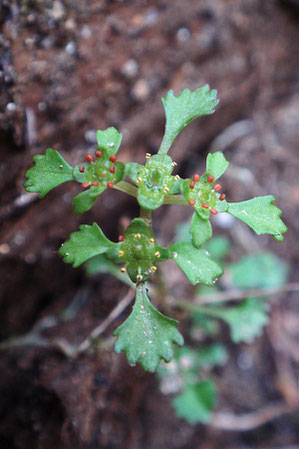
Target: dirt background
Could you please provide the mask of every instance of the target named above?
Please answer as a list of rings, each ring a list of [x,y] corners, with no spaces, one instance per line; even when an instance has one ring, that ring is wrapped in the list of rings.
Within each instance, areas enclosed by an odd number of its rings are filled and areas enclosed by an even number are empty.
[[[58,338],[73,344],[80,343],[126,294],[127,288],[109,276],[86,277],[83,270],[64,265],[57,254],[57,248],[79,224],[97,220],[109,238],[116,239],[122,224],[139,213],[135,202],[120,192],[106,192],[91,211],[80,217],[73,216],[70,200],[78,190],[78,185],[66,184],[49,193],[43,200],[23,191],[24,173],[32,165],[32,155],[43,153],[47,147],[58,149],[72,166],[83,159],[84,154],[95,149],[95,130],[114,126],[124,135],[120,155],[120,160],[144,162],[144,153],[157,151],[163,132],[164,120],[160,97],[171,88],[177,93],[185,86],[193,89],[206,82],[218,90],[221,101],[214,115],[194,122],[186,128],[174,146],[171,155],[178,162],[180,175],[191,176],[195,168],[201,171],[208,150],[223,149],[233,165],[221,184],[232,201],[246,199],[255,195],[274,193],[290,232],[282,245],[266,237],[259,238],[232,223],[229,230],[221,221],[214,220],[215,233],[228,235],[234,246],[230,260],[237,260],[246,249],[269,248],[290,265],[290,282],[299,278],[295,270],[296,246],[296,209],[299,197],[295,151],[298,132],[295,110],[295,46],[298,41],[298,1],[221,0],[95,1],[2,0],[0,7],[0,151],[1,157],[0,180],[1,199],[0,214],[0,337],[2,341],[28,333],[36,323],[43,324],[41,346],[23,345],[0,352],[0,449],[238,449],[295,447],[296,349],[295,293],[282,294],[273,304],[270,323],[265,332],[252,346],[231,344],[229,363],[215,374],[219,391],[217,410],[240,414],[257,410],[278,401],[291,409],[262,426],[245,432],[220,430],[213,426],[191,426],[176,417],[171,406],[171,398],[162,394],[155,376],[128,366],[123,355],[119,356],[111,351],[110,333],[127,315],[127,311],[105,331],[109,349],[86,353],[72,360],[55,347]],[[186,218],[186,208],[167,206],[153,214],[160,244],[170,244],[177,224]],[[170,289],[182,293],[191,289],[172,264],[165,275]],[[169,310],[162,304],[160,308],[175,317],[182,318],[181,332],[187,331],[188,321],[177,311]],[[228,339],[224,329],[223,340]]]

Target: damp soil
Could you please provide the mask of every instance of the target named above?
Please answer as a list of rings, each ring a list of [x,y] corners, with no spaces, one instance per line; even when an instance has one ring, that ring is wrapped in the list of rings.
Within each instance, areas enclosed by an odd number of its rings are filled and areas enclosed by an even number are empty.
[[[127,316],[128,308],[107,328],[102,337],[107,345],[74,358],[66,356],[53,342],[63,341],[78,345],[108,315],[127,292],[127,288],[109,275],[87,276],[83,269],[64,265],[57,254],[57,247],[82,223],[97,221],[109,238],[115,240],[125,224],[139,213],[136,203],[121,192],[106,191],[91,210],[78,218],[72,213],[71,197],[78,192],[78,185],[65,184],[52,191],[42,200],[23,191],[24,173],[31,166],[33,156],[49,147],[59,150],[71,165],[78,163],[88,151],[95,151],[95,130],[114,125],[123,135],[120,160],[143,162],[145,153],[157,151],[163,133],[164,119],[160,97],[172,88],[178,94],[185,86],[193,89],[205,82],[218,89],[220,104],[213,116],[197,120],[187,127],[174,145],[171,154],[182,176],[191,176],[195,170],[201,172],[206,154],[217,149],[223,149],[233,168],[223,180],[226,195],[233,201],[274,193],[290,231],[282,244],[214,220],[215,233],[227,235],[234,246],[229,260],[237,260],[246,251],[269,248],[290,266],[290,281],[296,280],[296,209],[299,197],[296,181],[296,140],[298,136],[295,102],[296,73],[295,66],[295,45],[298,40],[298,1],[220,0],[91,1],[3,0],[0,6],[0,192],[0,341],[25,335],[38,323],[47,323],[41,335],[43,343],[20,345],[0,352],[0,449],[241,449],[287,447],[296,444],[295,414],[281,415],[264,425],[244,432],[219,430],[211,425],[190,425],[176,417],[171,405],[171,396],[162,393],[155,375],[127,365],[124,355],[116,355],[112,350],[111,333]],[[274,302],[266,332],[252,345],[232,345],[224,328],[221,336],[231,350],[227,365],[213,374],[218,387],[217,411],[240,414],[257,410],[276,400],[294,406],[296,387],[294,372],[296,336],[293,319],[296,303],[294,293],[284,293]],[[154,213],[154,224],[160,245],[172,243],[177,225],[185,220],[189,212],[183,207],[166,206]],[[189,285],[171,263],[163,273],[170,292],[191,293]],[[187,336],[188,319],[160,303],[160,309],[181,321],[180,330]]]

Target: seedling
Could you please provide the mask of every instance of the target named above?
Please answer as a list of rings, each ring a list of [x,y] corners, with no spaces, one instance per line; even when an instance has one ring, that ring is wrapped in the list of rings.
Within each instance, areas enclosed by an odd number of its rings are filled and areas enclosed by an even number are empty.
[[[195,173],[192,179],[182,179],[178,174],[172,175],[176,164],[167,153],[176,137],[188,123],[201,116],[212,114],[218,102],[216,90],[211,90],[207,84],[192,92],[185,88],[178,97],[170,90],[162,101],[166,117],[165,133],[157,155],[145,154],[145,165],[118,162],[117,153],[123,136],[113,127],[97,131],[98,148],[95,154],[87,154],[83,163],[71,167],[56,150],[47,149],[44,155],[34,156],[35,165],[27,171],[25,187],[28,192],[38,192],[41,198],[55,187],[67,181],[74,181],[80,184],[83,191],[73,198],[72,203],[75,214],[81,214],[91,208],[99,196],[107,189],[116,189],[136,198],[140,206],[140,216],[132,220],[124,235],[119,236],[118,243],[107,239],[97,224],[79,226],[80,230],[71,234],[69,240],[62,245],[59,252],[65,262],[77,267],[92,258],[101,255],[102,264],[120,264],[120,272],[136,285],[136,299],[132,312],[126,321],[113,332],[116,337],[115,349],[117,353],[125,350],[130,366],[138,363],[147,371],[155,371],[161,359],[170,361],[174,353],[174,345],[183,346],[184,339],[177,329],[178,322],[162,314],[153,306],[148,298],[146,284],[158,269],[161,262],[171,259],[180,267],[193,285],[200,284],[213,285],[222,273],[221,267],[202,246],[212,235],[211,216],[220,213],[228,213],[244,222],[258,234],[270,234],[281,242],[287,229],[280,217],[282,211],[272,204],[275,198],[271,196],[260,197],[237,203],[228,202],[218,180],[230,164],[220,151],[207,155],[206,168],[203,174]],[[177,242],[167,248],[159,246],[154,235],[150,213],[165,204],[175,204],[192,208],[194,212],[190,227],[190,238]]]

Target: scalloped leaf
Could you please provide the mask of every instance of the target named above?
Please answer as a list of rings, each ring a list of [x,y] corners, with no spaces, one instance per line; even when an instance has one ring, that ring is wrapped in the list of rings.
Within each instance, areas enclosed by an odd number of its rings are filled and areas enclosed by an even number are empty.
[[[215,387],[213,382],[209,380],[203,382],[192,384],[186,384],[181,394],[177,396],[173,399],[173,405],[176,411],[177,416],[183,418],[191,424],[202,423],[207,423],[210,419],[212,410],[215,405],[216,400],[215,395]]]
[[[62,255],[64,263],[73,263],[73,267],[77,267],[88,259],[97,255],[105,253],[109,249],[116,244],[106,238],[99,226],[95,223],[92,225],[80,225],[80,231],[72,232],[69,239],[63,244],[62,244],[59,250],[59,255]]]
[[[228,208],[227,212],[236,218],[240,219],[255,231],[258,235],[263,234],[272,234],[276,240],[281,241],[284,239],[282,234],[287,233],[287,228],[281,219],[280,216],[282,212],[279,208],[271,203],[276,199],[271,195],[258,197],[245,201],[237,203],[228,203]]]
[[[189,231],[192,237],[192,241],[193,245],[197,248],[200,248],[206,241],[212,237],[212,228],[209,220],[205,220],[200,217],[197,213],[194,213],[192,219]]]
[[[207,314],[223,320],[229,325],[231,338],[234,343],[244,342],[248,343],[252,343],[254,339],[262,334],[263,327],[268,323],[268,317],[266,309],[266,304],[262,299],[254,298],[248,298],[238,305],[225,308],[216,306],[214,307],[207,308]]]
[[[185,274],[193,286],[194,285],[201,283],[208,285],[213,285],[214,281],[222,275],[223,270],[217,263],[210,259],[209,254],[206,250],[195,248],[191,242],[187,241],[178,242],[168,248],[171,252],[171,259],[176,262]]]
[[[214,153],[209,153],[206,160],[206,170],[209,175],[212,175],[216,181],[225,172],[229,165],[229,163],[225,158],[222,152],[219,151]]]
[[[65,182],[73,180],[73,169],[56,150],[50,148],[46,150],[45,155],[37,155],[33,157],[35,165],[28,170],[25,174],[27,180],[24,185],[26,192],[35,192],[40,194],[40,198],[44,197],[50,190]]]
[[[122,138],[122,134],[117,131],[114,127],[110,127],[104,130],[97,130],[96,135],[98,144],[98,148],[101,150],[102,149],[106,150],[109,155],[110,156],[116,154],[118,150],[121,143]]]
[[[161,98],[163,104],[166,117],[166,123],[164,136],[159,151],[160,154],[166,154],[170,148],[175,138],[188,123],[201,116],[211,114],[213,113],[218,102],[216,90],[210,90],[209,85],[207,84],[200,87],[193,92],[188,89],[184,89],[177,97],[172,90],[168,91],[165,98]]]
[[[115,351],[118,353],[125,350],[127,357],[128,363],[133,366],[138,362],[145,371],[154,372],[157,368],[160,360],[170,361],[174,354],[174,344],[182,346],[184,342],[183,337],[176,328],[178,322],[163,315],[152,305],[147,295],[145,285],[143,284],[136,287],[136,299],[131,314],[123,324],[116,329],[113,333],[117,338],[115,345]]]

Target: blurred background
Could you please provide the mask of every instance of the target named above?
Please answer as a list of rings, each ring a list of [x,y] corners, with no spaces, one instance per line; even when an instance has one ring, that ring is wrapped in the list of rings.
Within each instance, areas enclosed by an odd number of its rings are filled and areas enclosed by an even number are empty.
[[[0,7],[0,187],[1,191],[0,222],[0,449],[253,449],[296,448],[296,407],[298,399],[298,302],[296,288],[296,223],[299,197],[295,149],[298,136],[295,96],[296,81],[295,48],[298,41],[298,0],[158,0],[154,1],[72,0],[2,0]],[[118,191],[105,192],[90,211],[79,217],[72,213],[71,197],[80,190],[77,185],[65,184],[52,191],[41,201],[37,195],[23,192],[24,173],[32,164],[32,157],[50,147],[60,151],[70,165],[81,162],[86,152],[95,151],[96,131],[114,125],[123,135],[119,160],[144,163],[145,153],[158,151],[164,128],[164,115],[160,97],[172,88],[177,95],[185,86],[193,90],[205,82],[218,90],[220,102],[214,115],[196,120],[184,130],[171,150],[171,157],[178,162],[178,172],[185,178],[204,171],[204,160],[209,151],[222,150],[231,164],[221,183],[229,201],[242,201],[258,195],[274,194],[289,230],[284,243],[279,243],[266,236],[258,237],[239,222],[214,217],[214,231],[227,249],[220,255],[229,269],[217,288],[224,293],[242,282],[234,283],[234,269],[246,255],[251,257],[240,276],[255,273],[246,288],[276,288],[275,294],[267,296],[268,322],[252,344],[232,342],[225,322],[214,334],[205,324],[166,304],[160,304],[160,309],[181,321],[180,328],[189,346],[195,349],[211,339],[226,346],[226,354],[221,363],[211,363],[209,374],[217,388],[217,403],[206,425],[181,418],[173,400],[179,389],[177,371],[157,376],[127,365],[124,355],[116,355],[112,350],[111,332],[128,315],[128,308],[104,330],[100,349],[86,351],[77,357],[70,357],[68,345],[80,344],[126,295],[128,288],[109,275],[87,276],[84,270],[64,265],[56,250],[81,223],[91,224],[95,219],[110,239],[116,239],[121,227],[138,213],[136,202]],[[153,214],[159,244],[167,245],[183,232],[189,210],[183,207],[165,206]],[[189,296],[195,293],[179,270],[171,262],[162,269],[170,293]],[[255,256],[263,256],[267,250],[269,268],[263,277]],[[175,367],[188,368],[188,359],[178,359]]]

